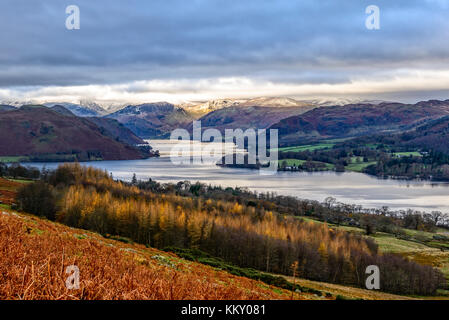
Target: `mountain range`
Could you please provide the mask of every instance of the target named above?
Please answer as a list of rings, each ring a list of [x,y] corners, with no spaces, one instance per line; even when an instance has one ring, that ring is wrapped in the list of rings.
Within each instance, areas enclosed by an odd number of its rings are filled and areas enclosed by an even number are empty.
[[[414,142],[421,143],[445,144],[442,130],[449,116],[449,100],[435,100],[423,101],[413,104],[379,101],[367,101],[342,105],[327,105],[327,101],[299,101],[291,98],[275,97],[260,97],[251,99],[222,99],[200,102],[177,104],[162,102],[128,105],[114,112],[109,112],[97,103],[87,101],[78,104],[49,102],[42,106],[23,106],[19,108],[14,104],[0,104],[1,131],[7,137],[20,142],[2,146],[1,154],[7,156],[53,153],[67,154],[74,150],[82,152],[97,150],[103,159],[137,158],[143,156],[132,147],[145,144],[144,139],[168,138],[172,130],[179,128],[192,130],[192,120],[200,120],[203,130],[210,128],[218,129],[222,132],[226,129],[277,129],[279,134],[279,145],[284,146],[311,143],[321,140],[348,138],[382,134],[398,134],[414,131]],[[68,138],[72,134],[79,139],[80,144]],[[109,142],[97,140],[99,134]],[[19,128],[27,129],[26,133],[20,132]],[[86,136],[78,134],[80,130],[86,133]],[[110,147],[95,147],[97,144]],[[52,138],[59,143],[53,144]],[[60,125],[66,129],[60,131]],[[116,150],[110,154],[108,150]],[[27,146],[20,149],[20,145]]]
[[[151,103],[136,105],[130,105],[105,117],[117,120],[125,125],[129,129],[139,136],[146,139],[155,138],[165,138],[174,129],[187,126],[195,117],[182,108],[166,102],[161,102],[157,103]]]
[[[167,102],[152,103],[137,105],[130,105],[105,117],[116,119],[139,136],[148,139],[153,138],[167,138],[172,130],[179,128],[185,128],[191,130],[193,120],[200,120],[204,129],[215,128],[222,131],[226,128],[241,128],[245,130],[249,128],[259,129],[268,127],[287,117],[301,114],[318,106],[288,98],[270,98],[265,97],[252,99],[227,99],[213,100],[206,102],[175,105]]]

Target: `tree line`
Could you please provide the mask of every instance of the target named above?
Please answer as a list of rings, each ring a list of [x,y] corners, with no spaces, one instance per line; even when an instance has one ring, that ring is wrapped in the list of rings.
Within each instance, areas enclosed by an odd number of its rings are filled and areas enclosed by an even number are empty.
[[[8,166],[8,165],[2,162],[0,162],[0,177],[10,177],[16,179],[16,178],[35,179],[39,179],[41,175],[41,173],[39,169],[31,167],[26,167],[21,165],[17,163],[12,164]]]

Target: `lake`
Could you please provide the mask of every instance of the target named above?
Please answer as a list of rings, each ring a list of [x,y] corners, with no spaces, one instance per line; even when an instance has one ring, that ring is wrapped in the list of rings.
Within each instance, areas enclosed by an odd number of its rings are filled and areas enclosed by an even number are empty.
[[[139,180],[151,178],[160,182],[177,182],[183,180],[198,181],[209,184],[233,187],[245,187],[260,192],[274,192],[281,195],[289,195],[307,199],[322,201],[327,197],[332,196],[341,202],[379,208],[383,206],[388,206],[393,209],[411,209],[429,211],[438,210],[449,214],[449,183],[439,182],[390,180],[392,179],[380,179],[360,173],[350,172],[341,173],[327,172],[306,173],[302,172],[278,172],[273,175],[261,175],[258,170],[227,168],[216,166],[213,162],[182,164],[173,164],[169,155],[175,141],[161,140],[149,140],[154,149],[160,150],[161,157],[143,160],[87,162],[83,164],[107,170],[113,174],[114,178],[125,180],[130,180],[134,172]],[[58,163],[26,163],[37,167],[55,168]],[[235,151],[235,146],[231,145],[224,146],[225,152]],[[201,151],[191,153],[196,160],[201,156]],[[196,142],[201,147],[210,146],[210,144]]]

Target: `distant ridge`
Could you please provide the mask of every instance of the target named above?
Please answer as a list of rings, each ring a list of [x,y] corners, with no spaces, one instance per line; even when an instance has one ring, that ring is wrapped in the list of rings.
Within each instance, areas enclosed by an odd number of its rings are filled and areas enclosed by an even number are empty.
[[[351,137],[374,134],[384,132],[397,132],[401,130],[408,130],[433,120],[449,115],[449,100],[442,101],[432,100],[430,101],[424,101],[413,104],[391,103],[385,102],[378,104],[372,104],[364,103],[339,106],[319,107],[300,115],[283,119],[269,128],[274,129],[278,129],[281,144],[300,143],[305,143],[318,140]]]
[[[65,108],[75,115],[81,117],[90,117],[101,116],[107,113],[106,112],[106,111],[100,108],[101,107],[93,108],[88,107],[78,104],[63,102],[51,102],[43,104],[48,107],[61,106]]]
[[[166,102],[159,102],[157,103],[149,103],[137,105],[130,105],[116,112],[105,116],[108,118],[117,120],[123,124],[141,138],[149,139],[150,138],[161,138],[165,137],[174,129],[185,126],[195,118],[185,110],[170,103]]]
[[[191,112],[199,113],[203,115],[208,113],[214,111],[226,108],[235,107],[249,107],[253,106],[264,107],[303,107],[316,105],[314,103],[295,100],[295,99],[283,97],[255,97],[257,98],[243,99],[232,99],[228,98],[222,99],[211,100],[203,102],[199,102],[195,103],[193,102],[181,104],[179,106]]]

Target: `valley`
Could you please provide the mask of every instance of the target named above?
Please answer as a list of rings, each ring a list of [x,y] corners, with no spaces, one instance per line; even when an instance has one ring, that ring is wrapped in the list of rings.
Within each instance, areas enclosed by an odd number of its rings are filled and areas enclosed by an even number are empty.
[[[357,2],[353,1],[132,1],[80,0],[70,4],[57,1],[8,0],[0,2],[0,19],[5,26],[0,38],[0,300],[31,300],[33,308],[17,308],[17,302],[11,305],[13,312],[31,311],[34,316],[51,314],[55,307],[34,300],[76,300],[76,311],[86,315],[93,313],[86,308],[100,304],[115,317],[119,310],[132,310],[154,318],[157,313],[168,319],[285,319],[304,315],[363,316],[354,307],[361,303],[366,311],[371,307],[359,300],[410,300],[405,308],[395,308],[392,313],[372,302],[373,315],[403,317],[414,308],[435,311],[439,300],[449,301],[449,49],[447,44],[449,0]],[[119,302],[91,303],[86,300],[126,300],[130,308]],[[431,308],[421,308],[422,300],[433,300]]]
[[[341,172],[336,172],[332,170],[307,172],[308,171],[280,171],[273,175],[267,176],[260,175],[258,170],[227,167],[219,167],[213,162],[201,160],[202,154],[192,154],[195,160],[182,164],[175,164],[170,161],[170,153],[175,142],[167,140],[147,140],[155,149],[160,151],[160,157],[140,160],[118,161],[99,161],[85,162],[84,164],[108,171],[116,178],[127,181],[131,180],[134,173],[138,179],[146,180],[151,178],[162,183],[184,181],[199,182],[226,187],[240,187],[259,192],[274,192],[280,195],[291,196],[323,202],[326,197],[335,197],[339,202],[361,205],[368,208],[380,208],[387,206],[394,210],[405,210],[409,209],[428,212],[434,211],[449,212],[449,204],[447,200],[449,186],[446,182],[434,181],[387,179],[382,179],[362,173],[349,171]],[[22,164],[30,167],[54,169],[58,166],[59,162],[26,162]],[[199,150],[207,150],[209,145],[201,142]],[[230,153],[235,152],[233,148],[229,147],[226,152]]]
[[[83,105],[58,104],[50,103],[48,107],[26,107],[4,106],[0,116],[5,118],[3,127],[6,137],[16,130],[8,128],[7,123],[21,122],[32,129],[21,132],[23,141],[3,139],[0,151],[0,161],[9,163],[20,162],[39,167],[56,167],[60,162],[75,161],[95,161],[89,163],[109,171],[123,179],[130,179],[133,173],[142,178],[151,177],[163,181],[173,181],[182,179],[206,182],[211,181],[224,186],[238,185],[263,192],[273,186],[278,193],[321,201],[328,197],[334,197],[343,202],[352,203],[378,208],[385,206],[402,210],[411,209],[423,211],[437,210],[449,213],[449,205],[444,198],[445,184],[449,176],[449,159],[446,155],[447,114],[449,110],[448,101],[429,100],[411,104],[384,102],[329,106],[283,98],[255,98],[251,99],[226,99],[181,105],[158,103],[131,105],[110,113],[93,103]],[[215,167],[213,163],[187,167],[172,166],[167,158],[156,159],[146,162],[109,162],[104,160],[138,159],[160,155],[158,151],[171,146],[163,140],[142,140],[146,136],[166,137],[174,127],[180,126],[189,129],[193,119],[201,119],[202,130],[244,127],[260,129],[278,126],[270,124],[284,117],[279,123],[283,127],[279,130],[280,146],[278,150],[278,174],[271,179],[246,170],[229,167]],[[68,106],[84,116],[79,118],[62,105]],[[296,137],[291,144],[287,141],[301,131],[300,138]],[[384,133],[384,126],[389,126],[394,132]],[[382,179],[368,179],[365,174],[371,175]],[[60,129],[61,120],[65,121],[64,130]],[[147,150],[135,146],[148,145]],[[31,127],[32,120],[40,123]],[[87,116],[93,111],[97,116]],[[22,149],[14,150],[20,145]],[[128,166],[134,169],[124,169]]]

